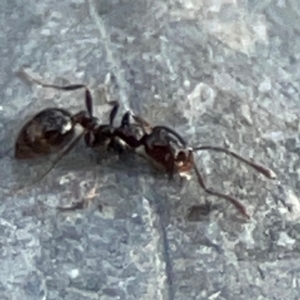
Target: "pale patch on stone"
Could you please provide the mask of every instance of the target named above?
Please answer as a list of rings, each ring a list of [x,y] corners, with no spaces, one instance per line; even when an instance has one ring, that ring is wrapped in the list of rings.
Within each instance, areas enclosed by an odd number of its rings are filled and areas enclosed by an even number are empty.
[[[59,181],[59,184],[62,185],[66,184],[67,183],[68,183],[76,178],[76,176],[74,174],[70,173],[67,174],[62,176],[61,177]]]
[[[266,77],[260,84],[258,90],[263,93],[266,92],[270,91],[271,89],[271,81],[269,77]]]
[[[265,22],[258,20],[253,20],[246,16],[241,16],[240,21],[233,22],[227,23],[216,20],[210,20],[204,23],[207,30],[225,43],[231,48],[235,50],[243,52],[246,54],[254,53],[255,49],[255,42],[260,41],[267,43],[267,30]]]
[[[281,131],[270,131],[272,132],[267,132],[262,135],[262,138],[271,140],[275,142],[279,142],[284,140],[285,138],[284,133]]]
[[[250,109],[248,104],[243,104],[240,106],[240,110],[243,117],[248,124],[249,125],[253,125],[253,121],[251,115]]]
[[[183,87],[189,88],[190,86],[191,85],[189,80],[185,80],[183,84],[185,86]]]
[[[300,201],[299,199],[292,190],[288,190],[287,194],[286,195],[286,201],[287,205],[291,206],[292,211],[289,214],[287,211],[286,218],[289,220],[298,220],[300,217]]]
[[[77,278],[79,274],[79,270],[77,269],[73,269],[67,272],[69,276],[73,279]]]
[[[59,182],[60,185],[63,185],[70,182],[70,178],[69,180],[68,176],[62,176]]]
[[[291,248],[295,243],[296,242],[295,239],[291,238],[286,232],[280,232],[278,242],[277,240],[277,244],[278,246],[287,247]]]
[[[208,300],[213,300],[218,299],[219,295],[220,297],[221,291],[217,291],[219,292],[216,292],[212,294],[208,297]]]
[[[200,83],[196,85],[192,92],[187,96],[187,101],[184,102],[184,107],[183,111],[184,115],[190,119],[193,118],[197,118],[209,109],[212,109],[214,104],[215,97],[215,93],[213,89],[208,85],[202,82],[200,82]]]
[[[111,220],[115,218],[115,209],[113,207],[105,206],[104,207],[101,213],[101,218],[105,219],[109,219]]]
[[[247,245],[247,249],[251,249],[255,247],[256,242],[253,237],[253,233],[255,229],[256,230],[257,223],[255,220],[251,220],[251,223],[246,223],[244,226],[245,229],[238,239],[246,245]],[[247,209],[247,211],[250,215],[250,211],[248,206]]]
[[[52,35],[51,34],[51,31],[48,29],[44,29],[41,31],[41,35],[48,36]]]

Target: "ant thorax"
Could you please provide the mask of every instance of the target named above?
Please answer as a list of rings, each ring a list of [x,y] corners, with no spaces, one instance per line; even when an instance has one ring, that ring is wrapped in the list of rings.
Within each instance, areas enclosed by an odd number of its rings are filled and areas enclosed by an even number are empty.
[[[155,147],[160,146],[164,146],[169,147],[170,145],[170,141],[167,139],[168,137],[167,133],[165,131],[161,130],[162,131],[153,132],[150,134],[148,136],[146,140],[146,146],[152,149]]]
[[[139,125],[133,124],[130,127],[131,135],[135,137],[138,141],[139,140],[144,136],[144,132],[142,128]]]

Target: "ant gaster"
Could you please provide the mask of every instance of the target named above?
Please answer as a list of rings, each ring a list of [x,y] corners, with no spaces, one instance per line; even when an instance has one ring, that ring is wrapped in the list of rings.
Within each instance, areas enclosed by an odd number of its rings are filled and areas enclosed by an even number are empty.
[[[91,93],[86,85],[79,84],[75,85],[61,86],[47,84],[32,78],[23,71],[21,75],[26,75],[30,80],[44,87],[48,87],[67,91],[81,89],[85,89],[86,93],[85,99],[86,111],[82,111],[74,115],[63,109],[55,108],[49,108],[42,111],[38,114],[22,128],[17,139],[15,149],[15,157],[19,159],[28,158],[32,158],[62,150],[62,151],[45,175],[49,172],[60,159],[64,155],[73,148],[82,136],[84,135],[86,146],[96,148],[103,146],[119,151],[126,149],[132,149],[138,154],[143,157],[168,174],[171,180],[175,174],[189,178],[192,170],[194,170],[199,184],[207,193],[224,199],[232,203],[243,216],[250,218],[243,204],[238,200],[230,196],[208,188],[194,161],[194,155],[195,151],[210,150],[225,153],[243,162],[265,176],[270,179],[275,179],[276,175],[273,171],[241,156],[232,151],[222,147],[212,146],[189,147],[187,143],[182,136],[172,129],[166,126],[157,126],[151,127],[147,121],[140,117],[130,113],[126,112],[123,117],[120,126],[116,128],[113,125],[119,106],[118,101],[111,101],[109,102],[113,107],[110,114],[110,122],[106,125],[99,124],[99,120],[93,116],[92,109],[93,104]],[[74,136],[74,128],[76,124],[80,124],[84,129],[81,134],[71,141]],[[136,124],[129,123],[130,115],[135,120]],[[62,149],[67,145],[66,149]]]

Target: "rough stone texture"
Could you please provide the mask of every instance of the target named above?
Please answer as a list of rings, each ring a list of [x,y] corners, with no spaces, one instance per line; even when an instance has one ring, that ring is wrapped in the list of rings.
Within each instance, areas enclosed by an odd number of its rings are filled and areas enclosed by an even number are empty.
[[[299,137],[300,41],[299,34],[300,2],[296,0],[261,1],[255,0],[142,0],[73,0],[69,1],[47,0],[1,1],[0,53],[1,57],[0,135],[1,140],[0,207],[0,299],[11,300],[63,299],[68,300],[117,299],[228,300],[299,299],[300,227],[300,180]],[[120,99],[123,111],[130,108],[154,123],[172,126],[195,144],[224,144],[273,168],[279,180],[270,182],[226,156],[204,152],[196,156],[198,165],[205,172],[209,185],[241,198],[253,215],[251,222],[244,223],[230,204],[204,194],[194,180],[180,187],[177,181],[169,184],[166,178],[154,174],[145,162],[131,157],[121,162],[114,156],[94,153],[81,145],[64,158],[45,179],[17,195],[12,191],[16,186],[28,184],[49,166],[49,160],[43,159],[32,162],[15,162],[11,149],[18,130],[31,115],[46,107],[61,106],[75,112],[83,107],[83,93],[55,91],[24,83],[15,72],[25,64],[32,74],[49,82],[86,82],[95,93],[95,110],[98,117],[106,122],[108,109],[97,92],[108,73],[112,74],[111,97]],[[193,222],[187,218],[189,206],[204,203],[206,198],[218,207],[208,215]],[[91,199],[89,207],[76,212],[58,213],[56,207],[70,204],[81,199]]]

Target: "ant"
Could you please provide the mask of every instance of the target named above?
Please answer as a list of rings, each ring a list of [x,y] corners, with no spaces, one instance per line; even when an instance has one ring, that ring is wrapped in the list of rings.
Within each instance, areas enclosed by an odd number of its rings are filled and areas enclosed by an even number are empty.
[[[109,101],[108,103],[113,106],[109,118],[109,124],[105,125],[100,124],[98,119],[93,116],[92,108],[93,104],[91,93],[87,86],[82,84],[77,84],[65,86],[61,86],[44,83],[31,77],[22,70],[21,74],[26,76],[32,81],[42,86],[57,89],[69,91],[83,88],[86,92],[85,99],[86,111],[82,111],[74,115],[66,110],[58,108],[49,108],[42,111],[33,117],[21,130],[18,136],[15,147],[15,155],[16,159],[32,158],[56,152],[68,145],[66,149],[62,151],[50,168],[42,177],[46,176],[60,159],[75,146],[79,140],[83,135],[87,147],[97,148],[105,146],[106,149],[111,149],[121,153],[125,150],[132,150],[149,161],[157,168],[168,174],[169,180],[173,180],[174,174],[190,179],[190,174],[194,169],[199,185],[204,189],[206,193],[222,198],[232,203],[241,214],[247,218],[250,218],[244,205],[238,200],[230,196],[208,188],[194,161],[194,153],[203,150],[222,152],[231,156],[241,161],[263,175],[270,179],[275,179],[276,175],[273,171],[267,168],[247,159],[228,149],[216,146],[210,146],[190,147],[183,137],[174,130],[166,126],[156,126],[152,127],[148,122],[141,117],[128,111],[123,115],[120,127],[114,127],[113,123],[119,108],[119,101]],[[70,142],[74,136],[75,132],[74,128],[77,123],[83,127],[83,132]],[[136,123],[130,123],[130,115]]]

